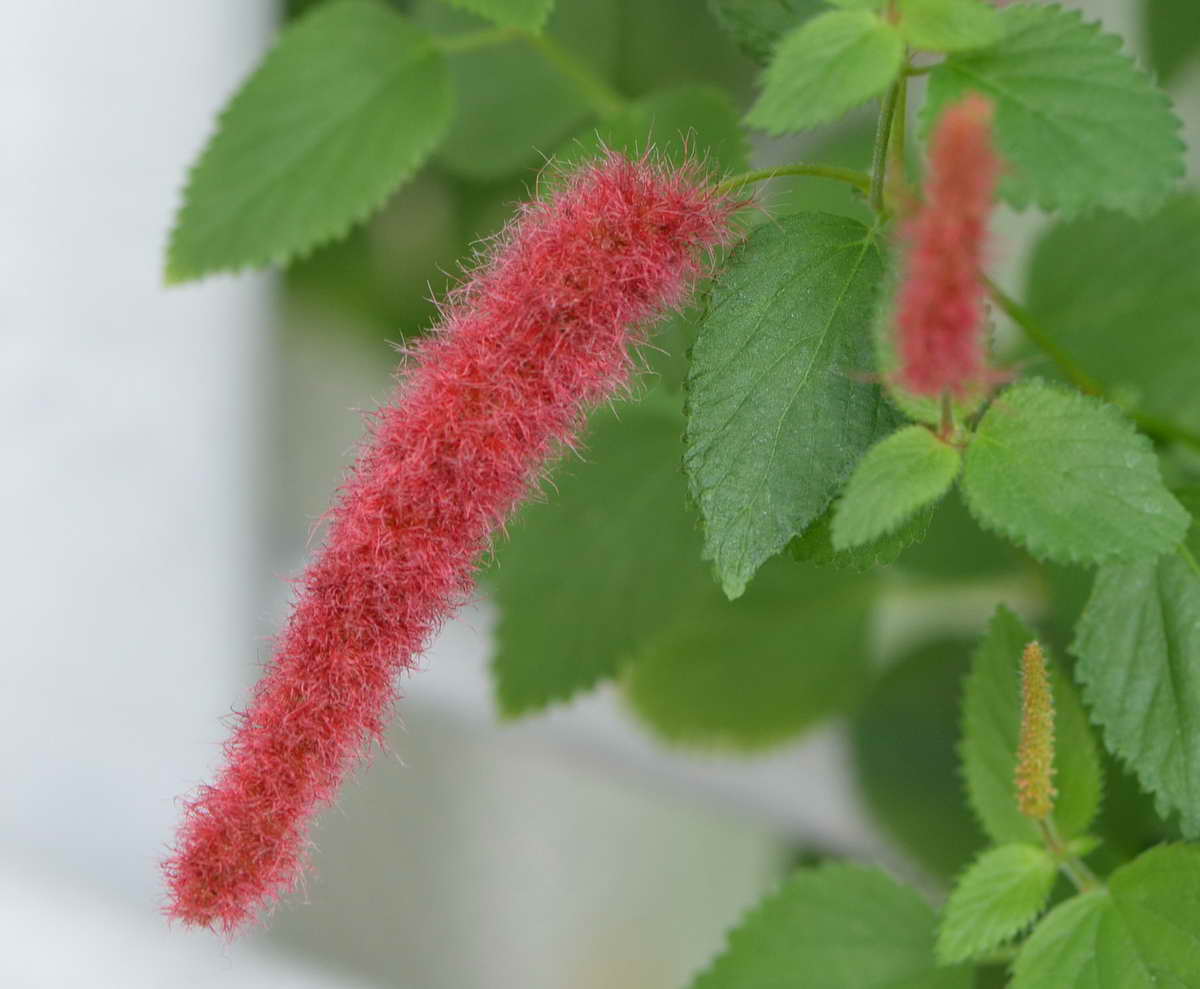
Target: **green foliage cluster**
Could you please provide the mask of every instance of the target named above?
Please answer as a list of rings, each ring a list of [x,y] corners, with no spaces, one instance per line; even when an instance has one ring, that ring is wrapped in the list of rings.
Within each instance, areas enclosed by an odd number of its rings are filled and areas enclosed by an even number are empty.
[[[1013,988],[1200,986],[1200,846],[1172,839],[1200,839],[1200,329],[1200,196],[1184,187],[1180,125],[1159,82],[1180,75],[1200,52],[1200,20],[1192,0],[1147,0],[1142,6],[1153,71],[1142,69],[1113,35],[1053,2],[995,6],[981,0],[682,0],[421,0],[296,2],[297,16],[229,105],[188,180],[166,260],[169,281],[290,262],[293,289],[329,294],[395,318],[368,271],[390,197],[415,175],[455,194],[464,240],[495,227],[497,199],[517,199],[546,155],[569,166],[607,147],[705,159],[728,190],[771,178],[789,189],[773,216],[752,221],[695,308],[666,323],[641,402],[594,417],[586,457],[564,463],[547,498],[522,512],[487,577],[501,614],[493,672],[501,712],[526,716],[610,681],[664,743],[743,752],[781,743],[834,714],[848,715],[860,787],[879,824],[947,889],[940,912],[880,871],[835,863],[798,871],[746,918],[694,989],[970,987],[978,970],[1009,966]],[[920,176],[919,142],[906,145],[908,104],[920,102],[914,134],[925,139],[943,108],[971,90],[991,98],[1006,203],[1051,214],[1028,260],[1023,302],[990,285],[995,310],[1022,330],[1025,359],[987,402],[917,401],[894,388],[888,335],[896,275],[894,182]],[[1066,646],[1052,665],[1057,741],[1055,813],[1042,823],[1019,814],[1012,784],[1021,712],[1018,658],[1036,630],[1002,605],[975,648],[935,638],[902,657],[879,656],[869,632],[881,601],[897,587],[954,589],[965,581],[996,589],[1016,581],[1040,594],[1043,632]],[[819,127],[824,159],[750,172],[749,131],[793,137]],[[876,99],[881,109],[874,142],[852,113],[849,130],[827,126]],[[741,84],[759,72],[752,99]]]

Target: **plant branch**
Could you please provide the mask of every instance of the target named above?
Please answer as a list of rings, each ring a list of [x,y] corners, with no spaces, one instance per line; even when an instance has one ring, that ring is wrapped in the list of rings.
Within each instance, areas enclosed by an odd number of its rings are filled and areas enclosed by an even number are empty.
[[[1089,375],[1054,339],[1050,333],[1033,318],[1029,311],[984,275],[983,281],[993,301],[1025,334],[1031,342],[1044,352],[1067,378],[1083,392],[1112,401],[1111,397],[1101,383]],[[1141,412],[1125,410],[1143,432],[1162,441],[1176,441],[1200,450],[1200,435]]]
[[[522,33],[514,28],[501,27],[454,35],[437,36],[434,40],[438,49],[447,54],[453,54],[472,51],[502,44],[519,39]]]
[[[888,149],[891,133],[893,117],[895,113],[901,87],[901,80],[897,79],[889,87],[883,99],[878,120],[872,158],[871,183],[869,197],[869,204],[874,212],[881,213],[883,209],[885,180],[887,171]]]
[[[852,169],[829,165],[802,163],[797,162],[781,166],[750,171],[735,175],[715,185],[713,191],[718,194],[726,194],[745,185],[784,176],[806,176],[830,179],[845,182],[854,186],[864,193],[869,192],[871,181],[870,176],[865,173]]]
[[[538,51],[558,72],[571,81],[595,114],[602,118],[611,117],[625,107],[625,99],[588,65],[549,36],[515,28],[502,27],[435,38],[435,43],[440,50],[449,54],[468,52],[522,40]]]
[[[1057,862],[1063,871],[1080,892],[1088,892],[1104,885],[1099,879],[1079,857],[1073,854],[1061,840],[1051,818],[1044,818],[1037,822],[1047,849]]]
[[[537,51],[563,75],[571,81],[595,113],[602,118],[608,118],[621,111],[625,106],[626,100],[593,69],[574,54],[546,35],[520,31],[520,37]]]

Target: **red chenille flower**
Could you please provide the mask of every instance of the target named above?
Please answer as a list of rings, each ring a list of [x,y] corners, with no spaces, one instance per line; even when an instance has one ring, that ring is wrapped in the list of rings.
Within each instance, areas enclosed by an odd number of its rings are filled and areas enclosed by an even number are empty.
[[[332,509],[326,543],[299,582],[297,599],[268,668],[225,748],[227,763],[215,782],[187,801],[176,847],[164,865],[171,917],[231,933],[298,884],[305,862],[309,821],[319,808],[333,801],[342,778],[381,740],[390,715],[397,673],[410,669],[439,626],[470,595],[476,563],[519,501],[532,491],[555,452],[575,441],[587,410],[628,384],[632,367],[630,348],[654,318],[685,300],[711,249],[728,241],[734,204],[710,191],[697,171],[611,155],[566,179],[552,198],[528,203],[468,280],[449,295],[437,331],[415,346],[393,402],[375,415],[371,435]]]
[[[972,93],[944,110],[933,134],[923,201],[905,227],[906,253],[896,318],[898,332],[899,384],[914,394],[937,397],[947,392],[959,398],[984,388],[988,383],[987,350],[984,329],[984,288],[981,278],[988,221],[1002,167],[991,140],[992,105],[985,97]]]

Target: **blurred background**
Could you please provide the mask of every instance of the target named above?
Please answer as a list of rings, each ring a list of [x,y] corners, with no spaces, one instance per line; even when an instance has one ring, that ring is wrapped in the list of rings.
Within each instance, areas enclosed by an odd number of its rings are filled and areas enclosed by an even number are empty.
[[[910,572],[959,582],[949,605],[912,580],[884,598],[872,619],[872,650],[890,666],[857,711],[753,759],[683,750],[657,742],[611,686],[543,715],[511,723],[497,718],[487,671],[496,612],[486,593],[442,634],[419,674],[408,679],[391,744],[321,818],[309,886],[238,943],[165,924],[158,868],[178,818],[178,796],[213,774],[228,721],[262,667],[314,529],[361,435],[360,414],[388,397],[398,341],[429,326],[430,302],[474,242],[498,229],[548,156],[590,126],[587,113],[528,50],[510,48],[455,56],[461,116],[443,150],[370,223],[279,275],[246,275],[163,289],[162,250],[186,171],[211,131],[215,115],[285,19],[315,4],[236,0],[124,0],[6,4],[0,95],[3,122],[0,359],[7,564],[0,579],[0,616],[8,635],[0,691],[0,983],[6,986],[238,987],[666,987],[680,985],[721,946],[725,929],[795,862],[834,853],[871,859],[935,891],[973,850],[953,766],[954,700],[970,637],[999,599],[1035,616],[1079,588],[1027,581],[1005,548],[983,541],[963,553],[961,514],[950,506]],[[721,32],[702,0],[560,0],[550,30],[628,97],[683,82],[716,83],[748,106],[757,69]],[[1200,59],[1172,48],[1171,18],[1196,18],[1193,0],[1077,2],[1166,72],[1192,147],[1200,147]],[[812,156],[864,167],[870,141],[864,115],[806,140],[755,144],[755,165]],[[778,183],[766,194],[772,211],[860,209],[842,190],[810,180]],[[1041,220],[1003,211],[996,236],[1001,281],[1019,287],[1025,248]],[[469,30],[480,22],[432,0],[397,4],[441,32]]]

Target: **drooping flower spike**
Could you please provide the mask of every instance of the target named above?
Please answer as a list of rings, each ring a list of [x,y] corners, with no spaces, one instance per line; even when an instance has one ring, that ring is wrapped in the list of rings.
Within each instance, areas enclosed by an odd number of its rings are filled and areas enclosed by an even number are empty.
[[[986,98],[973,92],[944,110],[932,135],[928,172],[921,202],[904,228],[904,274],[896,311],[898,383],[909,392],[920,396],[965,398],[985,390],[995,376],[988,369],[985,331],[984,286],[980,273],[985,260],[987,225],[1003,166],[993,146],[991,130],[992,106]]]
[[[519,501],[531,491],[560,447],[574,443],[587,410],[627,386],[632,366],[630,351],[656,316],[684,302],[712,249],[729,241],[734,202],[711,191],[697,168],[675,168],[644,157],[634,162],[614,153],[565,180],[555,196],[528,204],[469,279],[448,297],[438,330],[415,346],[393,403],[376,413],[372,433],[335,504],[325,545],[299,582],[298,596],[271,663],[225,747],[227,762],[216,781],[187,801],[176,847],[164,865],[172,917],[232,933],[297,884],[304,868],[310,819],[333,800],[343,778],[381,740],[390,715],[397,673],[410,668],[439,626],[468,597],[477,561]]]

